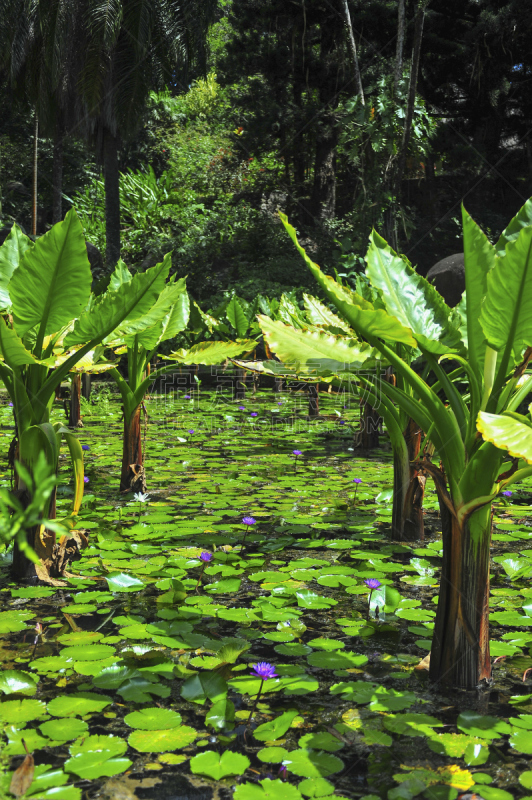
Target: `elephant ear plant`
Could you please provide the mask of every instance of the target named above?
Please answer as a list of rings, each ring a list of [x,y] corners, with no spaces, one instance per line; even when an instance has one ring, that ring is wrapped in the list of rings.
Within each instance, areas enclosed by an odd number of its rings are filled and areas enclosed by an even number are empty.
[[[150,366],[160,344],[185,330],[189,324],[190,302],[184,279],[171,278],[153,304],[140,316],[135,313],[134,318],[125,320],[106,341],[107,346],[118,347],[117,353],[127,353],[127,377],[123,376],[116,367],[110,370],[121,394],[124,410],[123,450],[120,491],[145,492],[147,487],[142,448],[141,413],[144,398],[153,382],[165,374],[176,370],[176,364],[165,365],[152,372]],[[238,355],[254,346],[255,341],[235,342],[200,342],[188,350],[177,351],[163,358],[187,364],[218,364],[231,355]],[[120,260],[111,278],[109,288],[128,287],[133,279],[132,274]],[[166,275],[171,265],[171,253],[163,258],[164,271]]]
[[[493,246],[464,209],[463,215],[466,291],[459,307],[459,329],[430,286],[374,232],[371,237],[368,258],[373,286],[378,285],[386,303],[373,303],[337,283],[306,257],[307,264],[324,292],[358,334],[371,344],[396,371],[397,386],[374,379],[375,389],[410,416],[431,439],[441,462],[440,467],[427,460],[421,464],[434,479],[442,512],[443,555],[441,581],[430,661],[431,679],[469,689],[490,678],[488,607],[489,595],[489,565],[493,498],[514,482],[532,474],[532,425],[528,417],[517,415],[516,411],[532,389],[532,377],[526,371],[532,352],[532,203],[528,201],[502,234],[497,244]],[[406,353],[417,347],[436,381],[432,385],[412,367]],[[455,380],[443,368],[441,360],[450,358],[455,372],[459,370],[465,387],[461,393]],[[296,233],[284,216],[283,221],[297,245]]]
[[[74,211],[70,211],[63,220],[33,244],[15,225],[0,250],[0,349],[1,353],[0,374],[12,401],[16,427],[15,456],[32,478],[38,460],[44,455],[49,475],[57,474],[61,440],[66,441],[74,466],[75,488],[72,515],[66,522],[72,527],[82,499],[84,471],[81,445],[73,434],[59,423],[50,423],[50,412],[56,389],[77,363],[96,348],[124,319],[142,315],[155,301],[164,287],[169,265],[163,263],[133,278],[125,291],[123,287],[108,291],[102,298],[91,299],[91,275],[82,227]],[[65,559],[57,544],[54,531],[37,526],[27,533],[28,544],[37,556],[39,563],[33,563],[15,543],[13,566],[15,577],[22,578],[38,577],[48,582],[60,574]],[[32,502],[32,490],[19,470],[16,493],[23,506]],[[55,493],[51,493],[42,516],[55,519]]]

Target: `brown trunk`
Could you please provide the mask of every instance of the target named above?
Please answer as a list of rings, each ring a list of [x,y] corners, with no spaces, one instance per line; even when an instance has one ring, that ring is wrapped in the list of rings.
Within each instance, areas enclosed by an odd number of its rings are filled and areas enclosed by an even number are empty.
[[[392,520],[392,539],[399,541],[415,541],[424,539],[423,501],[427,476],[424,470],[412,466],[411,462],[418,457],[421,438],[421,432],[411,419],[403,434],[406,446],[406,453],[394,453],[394,486]]]
[[[379,432],[382,420],[377,410],[372,407],[369,403],[363,403],[361,407],[361,425],[357,441],[357,446],[365,450],[371,450],[379,447]]]
[[[120,201],[118,155],[118,141],[116,136],[112,134],[110,130],[106,128],[103,135],[103,156],[105,191],[106,244],[106,261],[108,269],[114,267],[120,258]]]
[[[57,113],[53,152],[52,177],[52,224],[62,221],[62,188],[63,166],[63,148],[64,130],[61,112]]]
[[[319,416],[319,384],[309,384],[308,387],[308,413],[309,417],[315,417]]]
[[[398,0],[398,21],[396,47],[396,55],[394,73],[394,90],[397,91],[399,82],[402,76],[403,64],[403,57],[405,33],[405,0]]]
[[[490,586],[489,569],[491,530],[491,507],[487,506],[477,511],[460,526],[457,520],[445,504],[440,502],[442,525],[443,554],[441,580],[430,661],[430,680],[466,689],[473,689],[480,683],[489,681],[491,676],[488,611]]]
[[[361,76],[356,46],[348,4],[347,0],[342,0],[342,5],[343,13],[348,35],[348,46],[352,63],[355,83],[357,94],[362,104],[365,105],[365,101]]]
[[[121,492],[131,491],[144,493],[146,490],[146,482],[145,471],[143,465],[141,421],[141,407],[139,404],[129,419],[124,418],[123,454],[120,487]]]
[[[69,410],[69,416],[68,425],[71,427],[83,427],[80,411],[81,411],[81,375],[78,373],[73,373],[71,379],[70,399]]]
[[[37,189],[38,167],[38,118],[36,110],[34,113],[34,131],[33,154],[33,175],[32,198],[32,213],[31,220],[32,235],[36,237],[37,229]]]
[[[81,393],[85,400],[89,401],[90,400],[92,385],[92,377],[90,373],[83,373],[81,383]]]
[[[48,582],[50,575],[54,573],[53,564],[53,559],[56,542],[56,536],[54,532],[46,530],[41,531],[41,526],[36,526],[26,531],[27,540],[41,561],[41,564],[35,564],[26,557],[15,543],[13,551],[12,573],[15,580],[23,580],[33,582],[37,580]],[[20,479],[16,478],[15,487],[15,493],[22,505],[26,507],[30,502],[30,497],[27,491],[19,488]],[[48,519],[56,519],[56,495],[54,490],[47,514]]]

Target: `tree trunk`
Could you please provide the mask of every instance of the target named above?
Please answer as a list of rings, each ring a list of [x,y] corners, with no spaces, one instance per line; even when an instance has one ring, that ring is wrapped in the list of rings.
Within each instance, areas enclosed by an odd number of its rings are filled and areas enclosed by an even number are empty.
[[[118,153],[118,138],[105,128],[103,139],[103,156],[105,191],[106,246],[106,264],[108,269],[113,268],[120,258],[120,207],[119,184]]]
[[[361,76],[356,46],[348,4],[347,0],[342,0],[342,7],[348,35],[348,45],[353,67],[354,77],[357,94],[362,104],[365,105],[365,101]]]
[[[62,116],[60,112],[57,115],[53,151],[52,178],[52,224],[56,224],[62,220],[62,189],[63,167],[63,150],[64,128],[62,122]]]
[[[397,92],[399,82],[402,76],[403,64],[404,41],[405,37],[405,0],[398,0],[398,23],[397,28],[396,55],[394,73],[394,92]]]
[[[381,418],[377,410],[372,407],[369,403],[363,403],[361,409],[361,427],[359,436],[357,446],[365,450],[371,450],[379,447],[379,432],[381,425]]]
[[[121,492],[131,491],[144,493],[146,490],[146,479],[143,464],[141,423],[141,406],[138,405],[129,419],[124,418],[123,452],[120,488]]]
[[[315,417],[319,416],[319,384],[308,384],[308,402],[309,406],[308,411],[308,417]]]
[[[81,381],[81,393],[85,400],[89,401],[90,399],[92,387],[92,377],[90,373],[83,373]]]
[[[69,414],[68,426],[73,427],[83,427],[80,411],[81,411],[81,375],[78,373],[72,373],[71,380]]]
[[[37,189],[38,167],[38,117],[36,109],[34,115],[34,131],[33,154],[33,174],[32,197],[31,231],[33,236],[36,236],[37,230]]]
[[[406,447],[402,453],[394,452],[393,462],[394,468],[394,485],[392,519],[392,539],[399,541],[415,541],[424,539],[423,499],[426,481],[426,476],[422,470],[412,466],[411,462],[418,458],[420,449],[422,430],[410,419],[403,434]]]
[[[321,222],[334,218],[336,203],[336,168],[335,159],[338,136],[334,111],[337,105],[337,70],[335,54],[337,46],[335,26],[331,24],[321,24],[320,60],[322,80],[319,89],[319,97],[321,113],[317,120],[313,190],[311,198],[311,211],[316,221]]]
[[[445,504],[440,502],[442,526],[443,554],[441,580],[430,661],[430,677],[432,681],[465,689],[475,688],[479,683],[490,680],[491,670],[489,647],[489,568],[492,512],[490,504],[476,511],[461,526]]]

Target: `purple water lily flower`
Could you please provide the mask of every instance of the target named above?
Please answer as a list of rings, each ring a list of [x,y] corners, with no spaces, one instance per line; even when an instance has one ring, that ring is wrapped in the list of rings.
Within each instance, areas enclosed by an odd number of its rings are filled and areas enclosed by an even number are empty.
[[[253,417],[257,417],[258,415],[258,413],[256,412],[251,412],[250,416]]]
[[[511,497],[513,493],[512,491],[508,490],[504,491],[503,490],[502,495],[505,497]]]
[[[296,449],[292,451],[293,453],[296,457],[299,456],[303,455],[302,451]]]
[[[362,479],[358,478],[354,478],[356,479],[353,479],[353,482],[358,485],[359,484],[362,482]]]
[[[245,406],[240,405],[238,408],[238,410],[242,411],[246,411]]]
[[[256,521],[253,517],[249,516],[244,516],[242,519],[242,523],[245,525],[251,525],[249,526],[256,524]]]
[[[210,562],[213,558],[213,555],[210,553],[205,551],[200,554],[200,559],[201,561],[206,563]]]
[[[191,396],[189,394],[185,394],[187,395],[184,395],[184,399],[191,399]]]
[[[190,429],[187,431],[190,435],[194,434],[195,430],[194,432],[194,429]]]
[[[381,586],[381,582],[377,579],[375,578],[371,578],[369,579],[365,579],[364,582],[369,589],[373,590],[377,589]]]
[[[281,406],[283,403],[283,401],[279,401],[278,400],[277,405]]]
[[[90,446],[85,444],[81,446],[83,451],[90,451]]]
[[[89,478],[86,476],[84,476],[84,483],[89,483]]]
[[[260,680],[265,680],[274,678],[278,677],[278,676],[275,670],[275,666],[267,662],[258,662],[254,667],[252,672],[250,674],[254,677],[262,678]]]
[[[287,770],[286,766],[282,765],[279,769],[278,773],[280,780],[285,781],[287,778]]]
[[[345,425],[346,423],[346,421],[344,420],[339,420],[339,424],[341,425]]]
[[[8,405],[9,407],[13,407],[13,403],[11,401]]]

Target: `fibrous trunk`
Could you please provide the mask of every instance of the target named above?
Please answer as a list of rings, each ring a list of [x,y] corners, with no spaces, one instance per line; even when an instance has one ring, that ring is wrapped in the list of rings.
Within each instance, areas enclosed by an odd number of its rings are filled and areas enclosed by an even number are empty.
[[[27,541],[33,549],[40,560],[40,564],[36,564],[31,561],[21,552],[16,543],[13,550],[12,575],[17,580],[25,580],[34,582],[38,580],[49,582],[50,577],[55,572],[53,564],[54,554],[56,547],[56,537],[54,532],[46,530],[40,526],[35,526],[26,532]],[[22,488],[16,488],[15,492],[19,500],[24,507],[30,504],[30,497],[28,491]],[[55,519],[56,515],[55,490],[46,515],[48,519]],[[21,481],[17,480],[17,486]]]
[[[83,373],[81,383],[81,393],[85,400],[89,401],[90,399],[92,387],[92,379],[90,373]]]
[[[308,417],[315,417],[319,416],[319,384],[308,384]]]
[[[120,491],[124,492],[129,491],[145,493],[146,489],[146,479],[143,464],[141,425],[140,417],[141,415],[141,407],[139,404],[135,409],[129,418],[125,417],[124,422],[123,450]]]
[[[365,402],[362,404],[361,423],[361,427],[358,438],[357,445],[361,448],[367,450],[374,449],[379,447],[379,432],[381,425],[381,418],[377,410],[373,408],[370,404]]]
[[[103,138],[103,150],[105,197],[106,243],[106,256],[107,268],[114,267],[120,258],[120,206],[119,183],[118,154],[118,138],[105,128]]]
[[[52,224],[62,221],[62,189],[63,167],[63,147],[64,131],[62,123],[62,117],[59,112],[56,119],[56,124],[53,151],[52,178]]]
[[[68,423],[70,427],[83,427],[83,424],[81,420],[81,375],[78,373],[73,373],[71,379],[70,401],[69,408],[69,418]]]
[[[430,661],[430,676],[431,680],[465,689],[471,689],[482,683],[490,680],[491,674],[488,613],[490,584],[489,579],[489,567],[491,532],[491,506],[487,505],[474,512],[468,519],[460,524],[454,513],[441,501],[443,553],[441,580]]]
[[[419,457],[422,430],[410,418],[403,434],[406,447],[400,452],[394,452],[394,483],[392,525],[392,539],[402,541],[412,541],[424,539],[423,503],[426,480],[426,476],[422,469],[411,464]]]

